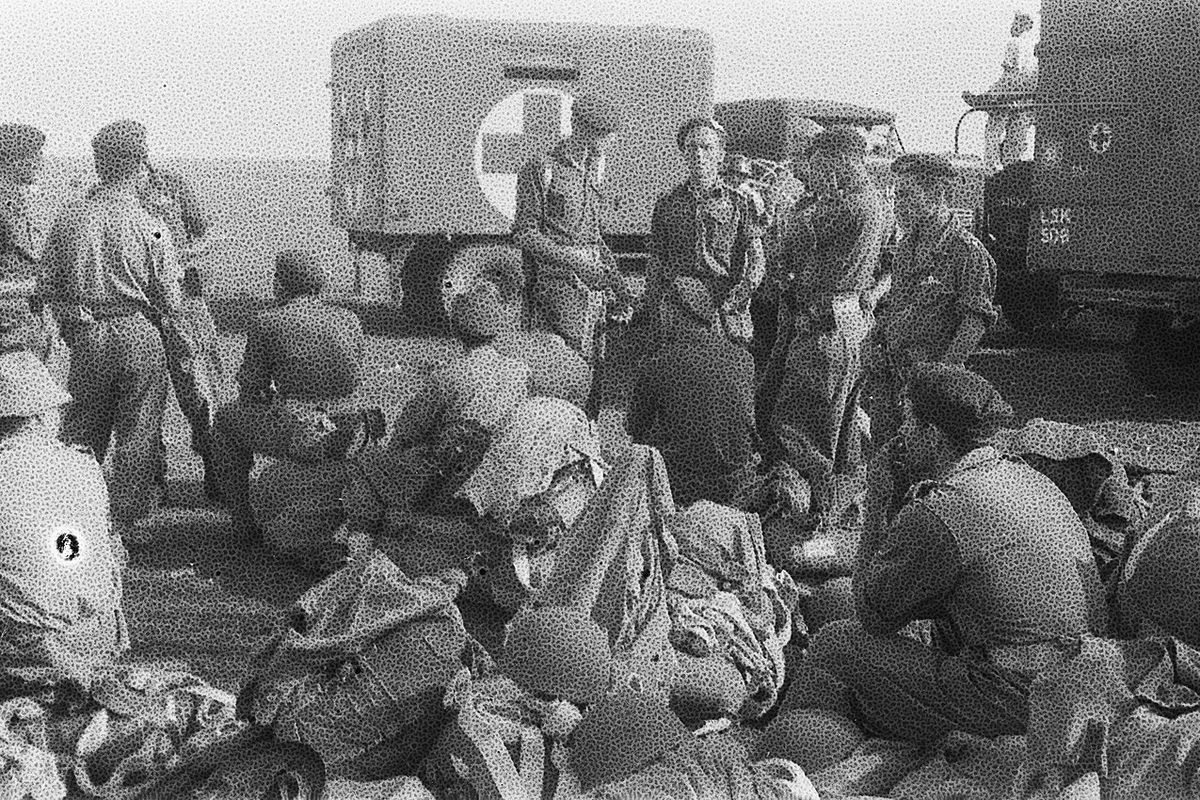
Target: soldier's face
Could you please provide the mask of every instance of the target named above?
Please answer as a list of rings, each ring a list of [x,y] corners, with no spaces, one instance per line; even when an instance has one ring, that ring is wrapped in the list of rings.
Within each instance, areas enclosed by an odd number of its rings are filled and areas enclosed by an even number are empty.
[[[709,128],[696,128],[689,133],[684,143],[683,155],[691,178],[702,184],[712,183],[718,177],[720,169],[725,160],[725,151],[717,132]]]
[[[938,199],[937,192],[909,175],[902,174],[896,177],[895,192],[895,214],[897,223],[904,229],[909,230],[935,217],[938,209]]]

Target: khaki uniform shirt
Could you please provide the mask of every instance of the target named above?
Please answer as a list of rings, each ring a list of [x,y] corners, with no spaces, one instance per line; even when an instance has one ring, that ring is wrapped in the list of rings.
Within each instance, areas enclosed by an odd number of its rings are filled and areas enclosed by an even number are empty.
[[[887,308],[880,318],[884,344],[890,352],[899,353],[921,348],[929,360],[939,360],[947,352],[964,317],[968,314],[979,315],[990,328],[999,316],[994,301],[996,286],[996,265],[984,246],[952,216],[942,228],[927,232],[917,240],[910,235],[901,243],[894,266],[892,287],[888,295]]]
[[[1050,479],[1023,463],[1002,459],[994,447],[982,447],[964,456],[943,476],[916,484],[888,525],[882,548],[853,576],[858,615],[868,633],[893,634],[910,621],[927,618],[938,621],[943,642],[954,643],[950,650],[1072,641],[1089,632],[1102,633],[1104,601],[1086,532],[1074,509]]]
[[[84,200],[66,208],[53,226],[46,246],[41,294],[55,305],[61,321],[89,322],[107,317],[134,313],[169,314],[177,310],[181,302],[181,270],[169,230],[143,208],[136,193],[116,187],[100,185]]]

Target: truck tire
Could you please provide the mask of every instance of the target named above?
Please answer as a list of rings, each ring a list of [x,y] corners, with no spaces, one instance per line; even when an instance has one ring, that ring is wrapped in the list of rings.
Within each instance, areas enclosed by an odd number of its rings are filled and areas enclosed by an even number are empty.
[[[437,330],[446,328],[448,322],[442,301],[442,280],[454,249],[451,239],[444,236],[423,236],[417,238],[410,248],[397,250],[397,254],[403,253],[403,264],[392,263],[391,269],[400,270],[399,281],[402,290],[401,309],[405,318],[416,328]]]
[[[1150,389],[1173,392],[1200,391],[1200,320],[1193,320],[1188,324],[1181,326],[1174,324],[1174,315],[1168,311],[1147,310],[1140,313],[1135,331],[1126,352],[1126,363],[1131,375]]]

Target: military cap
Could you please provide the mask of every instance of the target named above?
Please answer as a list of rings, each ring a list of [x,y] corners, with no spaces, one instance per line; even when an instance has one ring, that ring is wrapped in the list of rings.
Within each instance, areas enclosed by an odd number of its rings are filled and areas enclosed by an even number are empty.
[[[684,122],[677,131],[677,143],[679,150],[683,150],[688,136],[694,130],[707,128],[716,132],[722,145],[727,141],[727,134],[725,128],[716,120],[710,117],[693,117]]]
[[[29,417],[66,404],[72,399],[53,379],[43,363],[33,354],[24,349],[0,354],[0,417]]]
[[[23,157],[34,155],[41,149],[45,141],[45,135],[38,129],[29,125],[17,123],[0,124],[0,155],[9,155]]]
[[[809,143],[806,152],[806,157],[810,158],[818,152],[832,154],[844,154],[859,157],[865,156],[866,150],[866,140],[858,131],[848,126],[833,126],[815,134]]]
[[[450,318],[453,325],[458,331],[474,338],[491,338],[516,324],[514,300],[504,298],[500,287],[491,280],[477,280],[467,291],[455,296],[450,306]]]
[[[596,95],[582,94],[575,97],[572,104],[572,121],[573,125],[583,124],[592,129],[606,134],[618,131],[623,127],[623,120],[621,110],[613,103],[605,98]]]
[[[143,159],[148,157],[147,136],[145,127],[133,120],[121,120],[107,125],[99,131],[93,139],[93,149],[96,154],[103,154],[112,157],[131,159]]]
[[[665,300],[669,306],[680,312],[690,320],[705,325],[713,325],[717,318],[717,310],[710,291],[700,279],[686,276],[673,279],[667,289]]]
[[[896,175],[911,175],[916,178],[930,180],[950,180],[958,177],[958,173],[949,159],[944,156],[930,153],[909,153],[900,156],[892,162],[891,169]]]
[[[935,363],[917,365],[905,389],[915,418],[939,428],[960,445],[969,445],[979,443],[993,436],[1011,420],[1014,411],[989,381],[964,367]]]
[[[465,279],[462,284],[464,291],[480,279],[492,282],[499,288],[501,297],[508,303],[523,297],[525,281],[524,264],[520,255],[513,247],[493,246],[467,248],[455,254],[447,272],[464,275]]]
[[[281,288],[290,296],[317,295],[324,289],[326,278],[325,270],[319,258],[310,252],[301,250],[285,250],[276,255],[276,277]]]
[[[603,697],[608,688],[612,669],[612,658],[607,634],[587,613],[568,607],[545,607],[520,611],[508,626],[504,650],[499,666],[503,672],[525,691],[567,700],[578,705],[591,705]]]
[[[668,706],[666,698],[659,694],[622,686],[605,697],[588,711],[573,732],[570,762],[585,792],[597,786],[622,780],[687,742],[695,742],[694,736]]]

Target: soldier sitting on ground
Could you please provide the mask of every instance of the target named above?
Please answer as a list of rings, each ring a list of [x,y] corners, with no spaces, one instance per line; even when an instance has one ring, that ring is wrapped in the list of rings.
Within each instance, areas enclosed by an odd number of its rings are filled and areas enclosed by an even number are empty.
[[[36,684],[49,673],[51,681],[68,677],[86,689],[97,666],[109,665],[129,644],[121,602],[121,568],[124,562],[124,547],[112,533],[105,480],[93,457],[58,442],[60,410],[69,400],[34,354],[21,350],[0,354],[0,558],[0,659],[0,700]]]
[[[799,667],[785,707],[822,708],[849,717],[871,734],[910,743],[927,744],[955,730],[988,737],[1025,734],[1029,721],[1029,687],[1039,674],[1078,652],[1083,637],[1105,631],[1103,597],[1085,531],[1069,502],[1049,479],[1021,462],[1006,460],[987,442],[1011,416],[1011,409],[985,379],[961,367],[927,363],[915,369],[907,389],[905,420],[900,436],[883,449],[871,465],[864,530],[853,575],[857,619],[829,623],[818,633]],[[931,647],[900,632],[915,620],[933,620],[933,643]]]
[[[249,502],[249,477],[255,453],[306,463],[318,463],[344,458],[352,447],[348,438],[361,432],[359,410],[353,396],[361,381],[364,338],[361,324],[354,312],[333,306],[319,298],[325,283],[324,267],[316,257],[303,251],[284,251],[276,259],[275,292],[278,304],[258,314],[250,325],[243,364],[239,373],[240,399],[220,409],[215,416],[212,439],[213,462],[223,499],[231,514],[234,536],[248,543],[262,538]],[[339,430],[334,418],[347,421]]]

